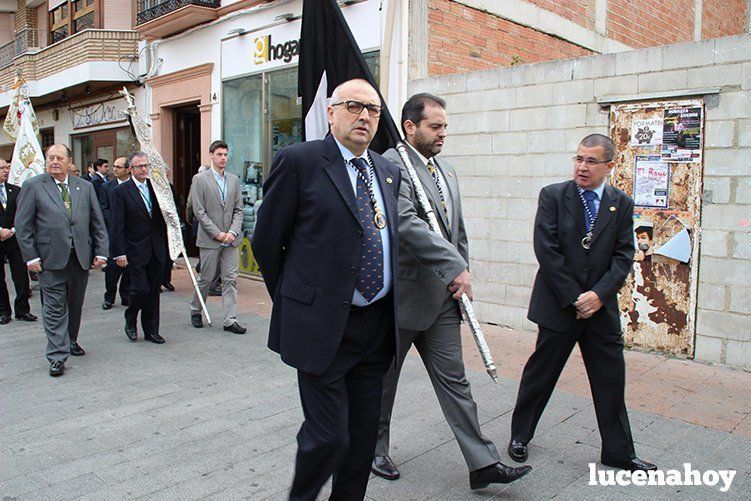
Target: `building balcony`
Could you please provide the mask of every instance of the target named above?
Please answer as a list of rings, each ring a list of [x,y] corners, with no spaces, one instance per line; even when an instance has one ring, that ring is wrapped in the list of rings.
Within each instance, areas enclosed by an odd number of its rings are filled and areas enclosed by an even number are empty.
[[[0,69],[5,68],[12,65],[15,57],[30,51],[35,51],[39,49],[39,41],[37,29],[29,29],[27,28],[17,33],[14,40],[0,48]]]
[[[118,82],[131,82],[134,77],[125,70],[131,62],[136,69],[139,36],[137,32],[131,31],[103,30],[84,30],[44,48],[32,50],[29,46],[29,40],[19,42],[18,38],[8,46],[0,47],[0,88],[5,92],[0,92],[0,110],[9,104],[11,95],[10,88],[18,72],[28,83],[30,97],[34,98],[34,106],[61,99],[61,91],[65,91],[65,98],[72,98],[79,94],[83,95]],[[16,51],[25,47],[24,51],[17,55]],[[11,64],[6,63],[10,56]]]
[[[220,0],[137,0],[136,26],[135,30],[143,36],[150,38],[162,38],[185,30],[197,25],[215,20],[219,17]]]

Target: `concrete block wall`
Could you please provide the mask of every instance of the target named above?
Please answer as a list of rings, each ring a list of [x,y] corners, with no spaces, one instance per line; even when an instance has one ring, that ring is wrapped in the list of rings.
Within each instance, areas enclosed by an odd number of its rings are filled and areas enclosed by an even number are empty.
[[[751,152],[751,34],[591,57],[503,68],[410,81],[409,92],[431,92],[446,98],[450,133],[443,153],[458,169],[468,232],[477,311],[482,321],[530,330],[536,327],[526,320],[528,300],[537,266],[532,247],[532,228],[539,191],[543,186],[572,177],[571,158],[581,137],[593,132],[608,134],[609,113],[598,104],[598,99],[619,96],[659,95],[684,90],[688,96],[698,89],[719,88],[719,93],[706,96],[704,187],[706,201],[703,206],[695,358],[751,368]]]

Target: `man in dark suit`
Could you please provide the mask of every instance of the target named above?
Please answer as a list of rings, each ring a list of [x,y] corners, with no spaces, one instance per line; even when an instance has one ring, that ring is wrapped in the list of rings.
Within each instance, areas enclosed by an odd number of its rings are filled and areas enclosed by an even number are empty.
[[[607,136],[593,133],[582,140],[575,155],[573,180],[546,186],[541,190],[534,232],[534,248],[539,266],[532,293],[528,317],[540,327],[536,346],[523,371],[512,421],[508,453],[515,461],[526,461],[528,454],[527,444],[533,438],[536,427],[563,368],[575,344],[579,344],[589,380],[602,442],[601,460],[604,465],[631,470],[654,470],[656,466],[636,457],[624,398],[625,368],[617,294],[632,266],[634,253],[633,220],[633,200],[623,191],[604,183],[614,164],[615,146]]]
[[[37,317],[30,313],[29,296],[29,278],[26,266],[23,260],[15,235],[14,221],[18,195],[20,191],[20,187],[7,183],[10,170],[10,166],[4,159],[0,159],[0,325],[6,324],[11,321],[12,314],[10,300],[5,279],[5,260],[7,259],[15,289],[16,295],[13,308],[17,319],[27,321],[36,321]]]
[[[457,300],[465,292],[472,299],[471,277],[468,270],[469,252],[456,171],[446,160],[437,158],[446,137],[447,120],[444,100],[431,94],[416,94],[403,105],[401,125],[406,137],[408,155],[438,221],[442,234],[434,233],[428,225],[426,211],[419,204],[411,179],[396,150],[388,150],[383,156],[402,169],[402,181],[399,198],[399,293],[397,297],[401,346],[399,351],[402,361],[413,344],[417,347],[449,425],[454,433],[469,470],[470,488],[475,489],[494,483],[509,483],[528,473],[530,467],[511,468],[500,462],[500,456],[493,442],[483,435],[480,428],[477,411],[463,363],[460,330],[461,316]],[[398,363],[390,369],[385,378],[378,440],[372,466],[373,473],[389,480],[398,479],[399,472],[389,456],[390,422],[399,374]]]
[[[379,95],[367,81],[357,79],[343,83],[334,90],[327,113],[332,134],[325,139],[287,146],[277,153],[264,188],[264,196],[251,244],[273,303],[268,347],[280,353],[283,361],[297,369],[300,393],[305,420],[298,434],[296,469],[289,499],[314,500],[326,480],[333,475],[331,500],[353,500],[364,499],[376,438],[383,376],[393,360],[398,345],[394,296],[397,265],[397,200],[400,181],[400,171],[379,155],[367,149],[377,129],[381,110]]]
[[[109,180],[107,175],[109,168],[109,164],[107,159],[97,158],[93,163],[93,173],[91,174],[90,181],[93,185],[95,189],[97,196],[99,197],[103,184]]]
[[[28,270],[38,274],[43,303],[42,309],[44,329],[48,339],[46,356],[50,363],[50,375],[54,377],[63,375],[65,362],[69,355],[81,356],[86,354],[77,342],[83,304],[90,268],[102,266],[107,260],[109,243],[105,225],[93,185],[67,173],[73,154],[66,145],[56,144],[48,148],[46,156],[46,173],[27,179],[19,196],[15,220],[17,240]]]
[[[127,290],[129,282],[129,274],[126,269],[116,265],[114,259],[110,257],[104,270],[105,274],[105,287],[104,300],[102,304],[102,310],[110,310],[114,305],[118,289],[118,281],[119,283],[119,290],[122,306],[128,306],[128,294]],[[113,169],[114,179],[109,180],[102,185],[102,189],[99,193],[99,200],[105,222],[107,226],[110,242],[112,241],[111,208],[113,200],[113,193],[115,188],[129,180],[131,176],[131,172],[130,167],[125,157],[119,157],[113,163]]]
[[[115,188],[112,199],[111,220],[112,231],[111,254],[119,267],[123,268],[127,266],[130,280],[128,291],[129,295],[129,305],[125,312],[125,333],[132,342],[137,339],[137,314],[141,311],[141,323],[145,339],[154,343],[161,344],[166,341],[159,335],[159,318],[160,288],[164,265],[167,255],[167,229],[157,199],[148,176],[150,167],[148,156],[144,152],[136,151],[129,154],[128,159],[132,175],[131,179]]]

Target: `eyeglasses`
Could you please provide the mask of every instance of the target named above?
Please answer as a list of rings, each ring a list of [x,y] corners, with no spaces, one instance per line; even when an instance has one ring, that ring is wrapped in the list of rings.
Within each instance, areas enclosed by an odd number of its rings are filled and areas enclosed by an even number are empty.
[[[131,169],[146,169],[150,167],[152,165],[149,163],[141,165],[131,165]]]
[[[371,104],[366,104],[358,101],[352,100],[348,100],[331,104],[331,106],[345,105],[348,112],[359,116],[364,108],[368,110],[368,113],[371,118],[376,118],[380,117],[383,108],[379,105]]]
[[[582,164],[595,165],[608,163],[613,160],[598,160],[591,158],[585,158],[581,156],[575,156],[571,159],[577,164]]]

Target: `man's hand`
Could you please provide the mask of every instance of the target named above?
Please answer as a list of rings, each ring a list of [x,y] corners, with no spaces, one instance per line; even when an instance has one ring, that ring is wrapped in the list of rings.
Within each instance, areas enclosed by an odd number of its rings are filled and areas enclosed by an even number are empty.
[[[469,299],[473,301],[473,294],[471,281],[471,277],[469,271],[465,269],[449,284],[448,288],[453,294],[453,299],[461,299],[462,294],[466,293]]]
[[[230,232],[226,232],[225,234],[225,238],[224,243],[231,245],[235,240],[236,237],[235,237],[234,233]]]
[[[116,259],[116,263],[119,267],[123,268],[127,267],[128,263],[126,255],[121,257],[119,257]]]
[[[223,232],[220,232],[214,239],[220,242],[223,243],[225,242],[227,233]]]
[[[589,318],[597,312],[603,305],[596,293],[592,291],[588,291],[579,295],[574,305],[577,310],[577,319],[585,319]]]
[[[13,231],[12,233],[11,229],[6,228],[2,228],[1,230],[0,228],[0,241],[4,241],[12,237],[13,235]]]
[[[107,260],[96,257],[94,258],[92,266],[95,268],[99,268],[103,266],[106,262],[106,261]]]
[[[641,250],[637,249],[635,252],[634,259],[634,261],[639,262],[643,261],[645,257],[645,253]]]
[[[37,261],[35,262],[27,265],[28,272],[37,273],[43,272],[42,271],[41,261]]]

